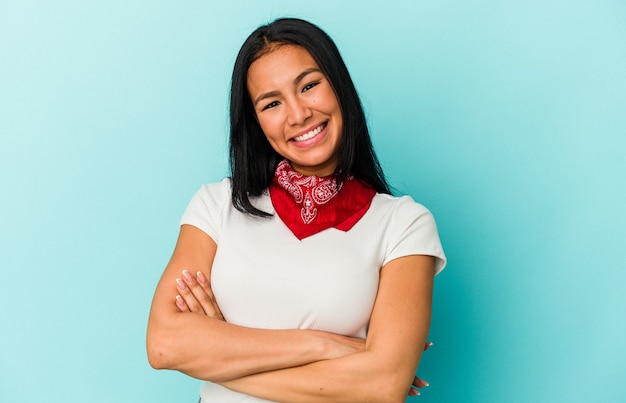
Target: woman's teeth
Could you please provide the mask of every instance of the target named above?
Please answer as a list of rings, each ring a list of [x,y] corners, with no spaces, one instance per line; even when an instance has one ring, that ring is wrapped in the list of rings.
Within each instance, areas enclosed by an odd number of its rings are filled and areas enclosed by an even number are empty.
[[[314,137],[318,134],[325,128],[326,124],[326,123],[321,124],[321,125],[314,129],[309,132],[297,137],[293,138],[294,141],[298,142],[307,140]]]

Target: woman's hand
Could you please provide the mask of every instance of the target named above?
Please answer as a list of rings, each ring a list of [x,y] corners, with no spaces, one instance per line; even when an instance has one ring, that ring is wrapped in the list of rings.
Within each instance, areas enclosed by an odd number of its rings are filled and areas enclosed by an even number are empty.
[[[176,279],[176,284],[179,295],[176,296],[176,306],[182,312],[189,312],[196,313],[225,321],[213,293],[209,282],[207,278],[202,272],[198,272],[194,278],[188,270],[183,270],[181,277]],[[365,340],[331,333],[327,333],[327,348],[328,354],[326,359],[338,358],[346,355],[365,350]]]
[[[176,279],[176,286],[179,293],[176,297],[176,305],[179,311],[186,312],[196,313],[220,320],[225,321],[211,288],[210,283],[207,278],[202,272],[198,272],[195,277],[187,270],[183,270],[181,276]],[[326,346],[325,351],[325,359],[329,359],[338,358],[353,353],[365,351],[365,340],[363,339],[345,336],[327,332],[323,332]]]
[[[176,279],[176,284],[179,295],[176,296],[176,305],[181,312],[191,312],[196,313],[225,321],[211,288],[210,283],[206,276],[201,272],[197,273],[195,278],[188,270],[182,270],[182,276]]]
[[[198,272],[195,277],[187,270],[183,270],[181,277],[176,279],[176,285],[179,293],[176,297],[176,306],[182,312],[190,312],[208,316],[223,321],[225,321],[211,288],[210,283],[207,278],[202,272]],[[335,342],[340,346],[336,358],[359,351],[363,351],[365,347],[365,340],[353,338],[337,335]],[[430,384],[424,380],[416,376],[407,394],[409,396],[420,396],[419,388],[424,388]],[[425,342],[424,351],[428,350],[434,343],[431,342]]]
[[[420,392],[415,388],[422,388],[430,385],[429,384],[428,382],[416,376],[415,377],[410,389],[409,388],[408,396],[420,396]],[[427,341],[424,347],[424,351],[426,351],[434,344],[431,342]]]
[[[428,382],[427,382],[416,376],[408,393],[408,396],[420,396],[420,392],[415,388],[421,388],[425,387],[429,385]]]
[[[223,382],[262,373],[270,373],[303,366],[321,361],[330,361],[331,357],[356,355],[351,353],[364,350],[364,341],[341,340],[341,336],[322,331],[293,329],[263,329],[240,326],[226,322],[211,290],[210,275],[218,245],[204,232],[194,226],[183,224],[175,250],[158,283],[149,316],[147,334],[147,350],[150,363],[154,368],[176,370],[196,378],[213,382]],[[180,274],[185,269],[189,272]]]
[[[225,321],[211,288],[210,283],[207,278],[202,272],[198,272],[195,277],[187,270],[183,270],[181,277],[176,279],[177,290],[180,292],[176,297],[176,306],[182,312],[191,312],[196,313]],[[337,335],[337,341],[340,348],[337,357],[364,350],[365,346],[364,340]],[[426,381],[416,376],[408,392],[408,396],[419,396],[420,392],[416,389],[425,387],[429,385]],[[434,343],[431,342],[425,342],[424,351],[428,350]]]

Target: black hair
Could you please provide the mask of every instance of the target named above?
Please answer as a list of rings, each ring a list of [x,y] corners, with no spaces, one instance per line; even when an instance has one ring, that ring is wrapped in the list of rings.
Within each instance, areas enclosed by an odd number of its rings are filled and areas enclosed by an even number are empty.
[[[230,98],[230,155],[232,202],[236,209],[257,216],[271,215],[251,205],[249,197],[261,195],[271,184],[277,165],[284,158],[274,150],[266,139],[258,122],[247,87],[248,70],[253,62],[276,47],[282,45],[297,45],[308,51],[328,80],[334,91],[342,112],[343,129],[338,152],[338,161],[335,173],[339,180],[345,180],[348,176],[352,176],[381,193],[391,193],[380,164],[374,152],[362,106],[355,87],[343,60],[336,46],[330,37],[317,26],[301,19],[289,18],[282,18],[258,28],[246,39],[237,56],[233,71]]]

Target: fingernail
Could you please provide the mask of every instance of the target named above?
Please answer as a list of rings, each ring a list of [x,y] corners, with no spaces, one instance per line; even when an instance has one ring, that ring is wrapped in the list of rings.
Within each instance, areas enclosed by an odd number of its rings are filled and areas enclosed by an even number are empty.
[[[206,283],[206,278],[202,272],[198,272],[197,275],[198,281],[202,283]]]
[[[429,383],[425,381],[424,380],[424,385],[425,387],[429,386]]]
[[[183,304],[183,301],[181,296],[180,295],[176,295],[176,304],[180,306],[184,305]]]
[[[429,342],[427,343],[429,347],[432,347],[434,343],[433,342]]]
[[[179,278],[177,278],[176,281],[177,285],[180,290],[184,290],[186,287],[186,286],[183,280]]]
[[[184,278],[188,281],[192,281],[192,279],[193,279],[191,275],[187,270],[183,270],[182,273]]]

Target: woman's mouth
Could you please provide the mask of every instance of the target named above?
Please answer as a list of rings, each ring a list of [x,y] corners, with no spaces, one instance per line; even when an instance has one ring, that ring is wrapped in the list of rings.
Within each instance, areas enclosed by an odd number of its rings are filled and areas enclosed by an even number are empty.
[[[327,124],[327,122],[325,122],[320,125],[314,129],[306,133],[299,136],[293,138],[292,141],[299,142],[308,140],[316,136],[326,128]]]

